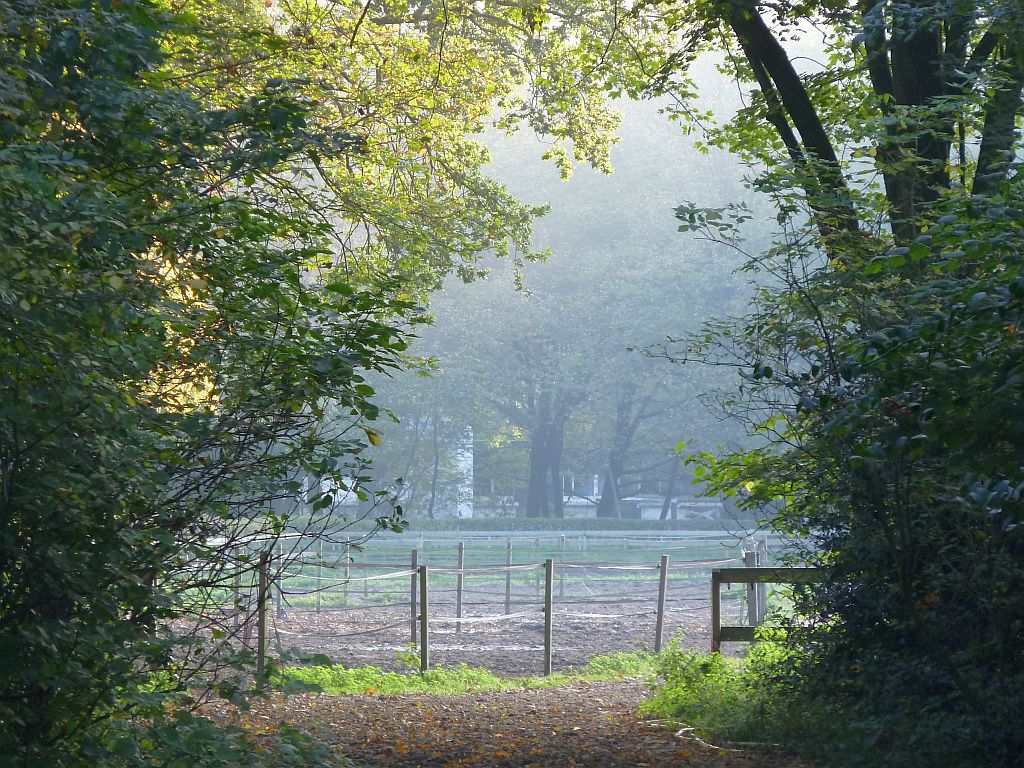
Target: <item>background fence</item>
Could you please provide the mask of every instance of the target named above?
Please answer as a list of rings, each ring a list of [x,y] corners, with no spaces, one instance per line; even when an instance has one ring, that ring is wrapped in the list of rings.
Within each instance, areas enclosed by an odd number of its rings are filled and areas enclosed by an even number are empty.
[[[744,564],[744,551],[780,551],[784,542],[744,539],[719,533],[654,534],[626,532],[471,535],[465,534],[382,537],[359,549],[351,542],[317,542],[285,538],[275,544],[267,562],[268,583],[266,629],[270,644],[296,648],[304,654],[322,653],[348,664],[394,665],[397,656],[415,647],[425,659],[424,636],[433,659],[445,664],[464,662],[506,673],[532,673],[584,663],[591,654],[659,647],[663,639],[683,634],[683,643],[707,649],[711,641],[710,575],[712,568]],[[745,623],[762,611],[763,597],[750,597],[744,584],[722,591],[722,616],[735,623]],[[251,585],[236,584],[237,602],[255,620],[259,591],[257,578]],[[427,566],[427,612],[423,612],[422,566]],[[251,644],[260,636],[257,620],[241,622],[254,628]],[[547,590],[545,562],[550,561],[550,586]]]

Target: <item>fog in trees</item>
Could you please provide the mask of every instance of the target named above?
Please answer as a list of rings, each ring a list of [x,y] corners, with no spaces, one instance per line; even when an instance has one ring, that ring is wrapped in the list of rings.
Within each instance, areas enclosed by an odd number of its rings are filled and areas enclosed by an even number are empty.
[[[612,150],[613,174],[578,166],[566,181],[553,164],[542,159],[546,146],[533,135],[491,133],[484,138],[492,153],[491,173],[522,200],[551,207],[535,224],[534,247],[550,252],[544,261],[489,260],[486,274],[469,283],[453,277],[430,300],[433,327],[422,329],[410,352],[432,362],[418,373],[406,372],[376,384],[400,422],[382,427],[383,445],[374,451],[375,475],[383,484],[402,478],[397,490],[407,513],[429,516],[483,514],[538,517],[582,516],[670,518],[695,495],[685,457],[695,451],[742,447],[750,441],[740,425],[722,419],[728,407],[716,395],[734,385],[734,369],[672,365],[662,357],[666,339],[699,331],[706,320],[742,309],[751,294],[745,276],[736,273],[745,249],[757,247],[767,227],[754,212],[746,228],[750,241],[733,247],[679,232],[675,209],[688,199],[709,206],[756,205],[744,181],[744,168],[716,149],[698,153],[699,131],[688,136],[662,112],[667,103],[618,101],[623,117],[620,143]],[[709,92],[719,110],[732,108],[738,97],[724,85]],[[704,76],[716,80],[710,64]]]

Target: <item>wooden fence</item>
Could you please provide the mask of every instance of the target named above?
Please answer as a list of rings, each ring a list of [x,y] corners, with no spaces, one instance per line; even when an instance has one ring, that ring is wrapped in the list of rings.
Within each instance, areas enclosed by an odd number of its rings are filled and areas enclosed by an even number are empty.
[[[755,640],[756,628],[764,619],[764,614],[760,608],[761,601],[756,585],[773,583],[788,584],[803,584],[819,582],[824,579],[824,570],[817,568],[791,567],[736,567],[712,569],[711,581],[712,651],[719,651],[722,642],[751,642]],[[748,626],[722,626],[721,621],[721,584],[748,584]]]
[[[506,555],[506,564],[465,568],[463,547],[459,547],[458,562],[453,566],[420,564],[416,549],[412,551],[408,567],[397,563],[356,564],[347,560],[334,566],[343,580],[337,580],[347,591],[350,581],[377,579],[401,580],[409,578],[407,623],[410,643],[418,649],[421,671],[430,666],[430,624],[454,624],[456,634],[461,632],[464,624],[479,622],[514,621],[543,614],[544,654],[544,674],[551,674],[553,638],[557,617],[589,618],[590,613],[576,613],[556,610],[556,584],[561,595],[565,573],[609,572],[632,575],[641,572],[658,572],[652,644],[654,652],[660,652],[664,643],[670,571],[701,571],[722,564],[737,562],[737,558],[689,560],[672,564],[668,554],[661,555],[657,565],[577,563],[557,562],[550,558],[538,563],[513,564]],[[256,652],[258,669],[264,669],[267,649],[268,615],[272,608],[283,615],[281,578],[289,576],[288,571],[274,572],[274,558],[265,553],[259,560],[259,575],[255,606],[257,633]],[[463,589],[467,575],[481,575],[492,573],[504,582],[504,613],[466,617],[463,613]],[[537,572],[538,595],[543,580],[543,606],[517,611],[512,598],[512,573]],[[454,616],[441,616],[433,609],[432,576],[436,574],[455,579]],[[290,567],[313,569],[319,580],[321,571],[333,567],[318,560],[293,562]],[[353,576],[351,572],[366,568],[378,569],[383,566],[401,568],[393,572],[362,577]],[[606,615],[602,613],[593,618],[614,618],[642,615],[632,613]],[[316,587],[315,611],[321,612],[320,593],[325,587]],[[237,606],[244,602],[236,591],[234,602]],[[502,602],[500,596],[493,606],[501,611]],[[609,602],[625,602],[626,598],[614,598]],[[650,617],[651,612],[648,608],[642,614]],[[593,602],[603,602],[598,596]],[[329,578],[318,584],[331,582]]]

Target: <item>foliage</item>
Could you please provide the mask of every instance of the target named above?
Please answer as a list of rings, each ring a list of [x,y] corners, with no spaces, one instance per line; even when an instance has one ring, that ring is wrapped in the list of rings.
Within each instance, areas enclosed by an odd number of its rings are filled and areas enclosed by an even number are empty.
[[[804,559],[827,568],[828,582],[799,594],[789,642],[807,652],[771,666],[794,681],[778,690],[794,706],[833,712],[815,721],[835,760],[858,765],[1013,765],[1019,758],[1022,737],[1011,713],[1021,710],[1024,673],[1020,445],[1021,351],[1017,330],[1021,307],[1021,174],[1013,159],[1020,143],[1014,127],[1021,114],[1024,64],[1019,52],[1020,5],[1011,3],[904,2],[783,4],[707,2],[679,12],[680,29],[720,22],[744,52],[735,71],[758,85],[750,107],[716,136],[766,165],[755,183],[776,202],[781,231],[774,248],[752,259],[748,268],[769,277],[746,316],[709,327],[681,357],[737,366],[743,381],[729,406],[774,445],[741,455],[701,458],[710,490],[737,494],[747,506],[775,512],[773,527],[807,537]],[[836,55],[820,72],[801,73],[782,44],[803,13],[821,21]],[[683,227],[730,239],[735,233],[720,210],[696,217],[687,208]],[[853,44],[853,66],[839,59],[839,46]]]
[[[771,700],[758,675],[763,664],[772,662],[780,651],[763,642],[755,647],[751,656],[742,661],[726,658],[717,653],[708,654],[682,648],[674,643],[657,658],[657,680],[653,695],[641,707],[641,714],[681,721],[696,730],[702,738],[719,742],[763,741],[768,736],[772,741],[781,738],[777,724],[770,718]]]
[[[453,695],[471,692],[498,691],[552,687],[582,681],[598,681],[647,678],[653,674],[655,657],[644,651],[594,656],[584,667],[544,677],[503,678],[485,669],[460,664],[453,668],[434,667],[421,674],[385,671],[377,667],[348,668],[338,665],[330,666],[288,667],[281,670],[276,685],[286,690],[318,690],[333,695],[358,694],[400,695],[410,693]],[[414,654],[403,662],[414,667],[418,660]]]
[[[82,755],[93,764],[121,768],[230,768],[243,765],[255,768],[346,768],[352,764],[323,742],[284,723],[264,729],[226,724],[208,717],[197,716],[181,709],[171,714],[160,714],[145,722],[130,723],[116,720],[97,740],[83,744]]]
[[[20,1],[2,5],[5,33],[0,100],[0,237],[5,247],[0,282],[0,572],[0,655],[32,662],[0,668],[0,748],[17,766],[94,762],[84,750],[95,728],[126,710],[159,711],[162,697],[212,679],[227,693],[245,682],[239,674],[251,656],[230,651],[220,603],[233,576],[253,578],[257,552],[272,543],[302,488],[296,477],[306,472],[343,486],[359,476],[365,424],[377,415],[364,375],[398,366],[407,341],[401,317],[413,308],[385,279],[356,285],[315,276],[330,248],[324,223],[278,210],[260,194],[251,175],[280,172],[293,158],[320,151],[344,155],[358,150],[350,133],[309,130],[305,117],[310,106],[283,81],[269,82],[226,108],[209,108],[159,76],[161,38],[181,30],[149,2]],[[169,623],[186,614],[204,625],[181,636]],[[334,500],[317,492],[310,500],[322,523]],[[165,670],[166,690],[145,690],[152,670]],[[330,424],[323,417],[331,408],[345,415]]]
[[[701,738],[716,744],[773,746],[829,764],[845,760],[856,762],[856,753],[865,747],[865,737],[871,731],[860,722],[843,717],[842,710],[827,699],[803,694],[795,670],[807,660],[805,653],[765,637],[742,659],[726,658],[717,653],[705,653],[672,646],[657,658],[657,680],[654,684],[652,697],[641,706],[642,714],[682,724]],[[893,764],[898,764],[895,749],[889,754]]]

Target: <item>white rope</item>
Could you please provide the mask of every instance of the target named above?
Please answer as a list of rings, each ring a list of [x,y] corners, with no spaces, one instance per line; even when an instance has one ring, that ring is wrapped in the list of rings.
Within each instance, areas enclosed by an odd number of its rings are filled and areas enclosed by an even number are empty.
[[[573,564],[562,564],[555,562],[556,569],[571,568],[599,570],[636,571],[655,571],[660,570],[660,566],[622,565],[613,565],[585,564],[571,563]]]
[[[320,577],[298,573],[282,572],[281,575],[291,578],[303,578],[321,581],[331,581],[339,586],[350,582],[389,579],[412,576],[417,572],[410,569],[403,571],[398,571],[369,576],[351,576],[340,580],[336,577]]]
[[[497,616],[473,617],[464,617],[460,618],[452,617],[428,617],[428,623],[481,623],[502,621],[530,616],[543,615],[543,611],[535,611],[526,611]]]
[[[409,619],[403,621],[368,630],[352,632],[338,633],[297,632],[281,629],[275,625],[274,631],[277,633],[295,636],[314,637],[337,638],[371,634],[402,626],[409,626]]]
[[[533,570],[544,567],[544,563],[534,563],[532,564],[523,564],[508,566],[494,566],[488,567],[466,568],[461,569],[437,566],[428,566],[430,573],[464,573],[464,574],[496,572],[507,572]]]
[[[568,612],[557,612],[553,615],[564,617],[581,618],[598,618],[603,619],[622,618],[640,616],[650,616],[656,612],[653,610],[646,610],[648,611],[624,614],[596,614]]]
[[[723,564],[742,561],[742,557],[734,557],[734,558],[710,560],[682,561],[678,563],[669,563],[669,570],[695,568],[706,566]]]

